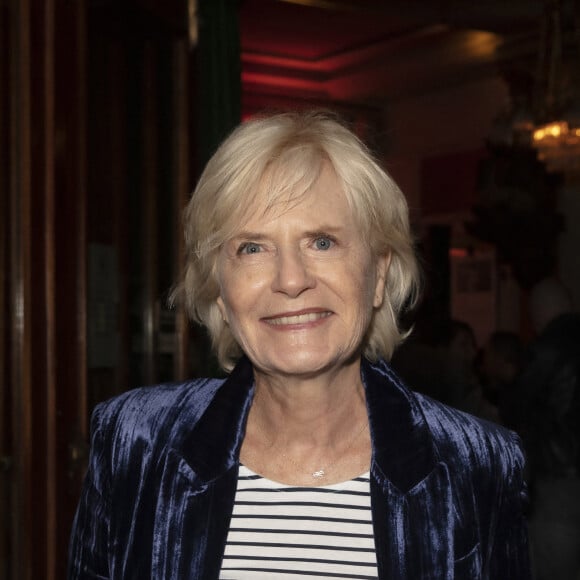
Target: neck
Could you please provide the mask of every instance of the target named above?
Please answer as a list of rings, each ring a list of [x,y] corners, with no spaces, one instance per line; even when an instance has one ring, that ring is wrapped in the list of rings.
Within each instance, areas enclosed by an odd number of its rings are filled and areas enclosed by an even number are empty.
[[[311,446],[330,448],[335,446],[348,437],[351,432],[365,419],[367,414],[364,390],[360,374],[360,362],[358,361],[338,371],[314,377],[273,377],[256,371],[256,393],[249,418],[249,427],[256,427],[272,445],[284,446],[289,453],[292,448],[298,449]]]
[[[360,373],[360,362],[331,375],[312,377],[307,379],[271,377],[256,372],[256,392],[249,416],[240,456],[242,462],[258,473],[273,480],[293,485],[324,485],[350,479],[369,469],[371,450],[365,395]]]

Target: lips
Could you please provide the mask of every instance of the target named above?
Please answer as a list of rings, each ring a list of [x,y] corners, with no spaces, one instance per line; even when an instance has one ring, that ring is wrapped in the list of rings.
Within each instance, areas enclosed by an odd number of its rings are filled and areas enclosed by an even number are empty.
[[[314,312],[299,313],[290,315],[277,316],[265,319],[266,323],[276,326],[285,326],[307,324],[326,318],[332,314],[330,311],[318,311]]]

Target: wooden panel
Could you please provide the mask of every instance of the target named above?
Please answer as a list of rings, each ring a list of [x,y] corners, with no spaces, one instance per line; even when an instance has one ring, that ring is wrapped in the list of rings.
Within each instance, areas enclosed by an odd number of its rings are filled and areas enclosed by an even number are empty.
[[[142,212],[142,245],[143,251],[140,257],[143,279],[142,314],[143,328],[144,380],[148,385],[156,382],[157,375],[156,352],[156,339],[158,332],[159,303],[157,293],[158,242],[157,219],[157,187],[158,183],[157,162],[157,116],[156,55],[154,44],[148,39],[145,43],[143,63],[143,124],[142,189],[143,195]]]
[[[58,285],[55,301],[57,319],[56,330],[56,357],[58,384],[56,407],[58,421],[56,450],[58,525],[56,532],[56,549],[59,560],[56,578],[66,578],[64,567],[71,524],[85,468],[86,443],[88,436],[88,422],[86,361],[87,349],[86,310],[87,299],[86,228],[86,99],[86,1],[55,0],[55,76],[55,133],[56,137],[54,163],[55,204],[58,209],[55,215],[55,275]]]
[[[87,152],[88,156],[87,177],[88,310],[88,394],[87,403],[90,411],[99,402],[111,397],[128,387],[129,349],[129,306],[128,293],[128,189],[126,118],[128,103],[126,92],[127,66],[123,40],[112,36],[105,25],[109,20],[93,7],[88,14],[88,81]]]
[[[12,154],[10,169],[10,257],[9,261],[10,277],[10,317],[11,369],[12,443],[13,466],[11,483],[12,501],[10,517],[12,542],[9,555],[11,564],[9,568],[10,578],[28,580],[32,578],[32,563],[31,558],[33,539],[29,533],[32,529],[31,480],[32,452],[32,428],[31,405],[32,386],[31,327],[31,264],[30,249],[31,171],[30,146],[31,135],[30,120],[30,0],[12,3],[11,24],[11,51],[10,74],[11,95],[10,112],[10,147]]]
[[[125,122],[127,97],[126,92],[126,57],[120,42],[114,42],[109,45],[108,51],[110,67],[109,75],[109,107],[111,123],[111,183],[112,205],[114,209],[114,244],[117,251],[119,280],[118,284],[119,304],[118,313],[119,343],[115,385],[111,387],[116,393],[129,388],[130,333],[129,326],[129,293],[128,274],[129,270],[128,231],[127,227],[129,207],[127,196],[128,181],[127,176],[127,143]]]
[[[10,36],[11,6],[5,3],[0,3],[0,86],[4,88],[0,93],[0,511],[4,516],[0,529],[0,578],[10,578],[8,556],[10,551],[11,539],[9,524],[10,506],[12,505],[10,479],[12,457],[11,452],[11,428],[10,401],[11,395],[9,387],[11,371],[9,366],[10,362],[10,319],[9,314],[10,290],[10,257],[9,253],[11,225],[10,204],[10,169],[11,165],[10,132],[10,93],[11,89],[10,76]]]
[[[10,508],[8,534],[4,542],[3,577],[17,579],[45,578],[51,580],[64,577],[70,524],[83,469],[70,461],[76,440],[86,438],[85,367],[85,319],[84,152],[84,3],[61,0],[25,0],[11,3],[7,31],[11,46],[7,75],[10,99],[2,101],[2,119],[10,119],[9,125],[2,124],[2,136],[10,135],[5,151],[9,151],[8,178],[2,181],[9,186],[7,235],[10,250],[1,252],[7,269],[2,298],[9,333],[2,346],[2,376],[9,378],[10,394],[4,399],[3,416],[10,416],[11,431],[2,452],[10,453],[14,461],[5,490],[9,490]]]
[[[184,242],[182,213],[189,195],[188,148],[188,60],[188,41],[180,41],[173,44],[173,68],[174,72],[173,105],[173,181],[174,189],[173,194],[175,201],[173,205],[174,209],[175,251],[174,262],[176,266],[174,273],[175,281],[178,278],[184,257]],[[174,372],[176,381],[188,378],[189,370],[188,352],[189,336],[189,328],[188,319],[183,307],[179,306],[176,313]]]
[[[32,485],[30,502],[34,516],[33,530],[25,530],[32,539],[36,554],[32,561],[34,579],[41,575],[50,580],[55,578],[57,550],[57,510],[56,423],[55,258],[56,254],[54,224],[55,207],[54,184],[54,0],[48,0],[43,3],[31,2],[30,44],[31,48],[30,79],[32,139],[30,153],[32,171],[31,178],[31,229],[24,234],[30,237],[31,265],[31,356],[34,363],[32,367],[31,408],[32,447],[31,470]],[[34,483],[46,482],[42,487]]]

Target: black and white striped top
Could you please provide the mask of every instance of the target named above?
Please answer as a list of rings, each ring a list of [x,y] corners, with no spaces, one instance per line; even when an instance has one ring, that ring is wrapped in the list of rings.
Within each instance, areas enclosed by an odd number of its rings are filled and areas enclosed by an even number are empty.
[[[377,579],[377,570],[370,504],[370,482],[368,473],[349,481],[321,487],[295,487],[271,481],[256,474],[244,466],[240,466],[237,493],[220,576],[220,580],[268,580],[327,579]]]

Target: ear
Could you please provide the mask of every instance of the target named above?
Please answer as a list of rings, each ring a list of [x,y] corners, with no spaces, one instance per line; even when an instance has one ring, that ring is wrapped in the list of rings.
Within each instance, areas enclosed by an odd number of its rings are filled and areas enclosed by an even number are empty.
[[[216,299],[216,303],[221,314],[222,318],[226,324],[229,324],[226,307],[222,297],[221,298],[221,295]]]
[[[379,256],[376,263],[376,280],[373,304],[374,308],[380,308],[384,300],[384,295],[387,277],[388,272],[391,260],[391,254],[389,251],[387,254]]]

